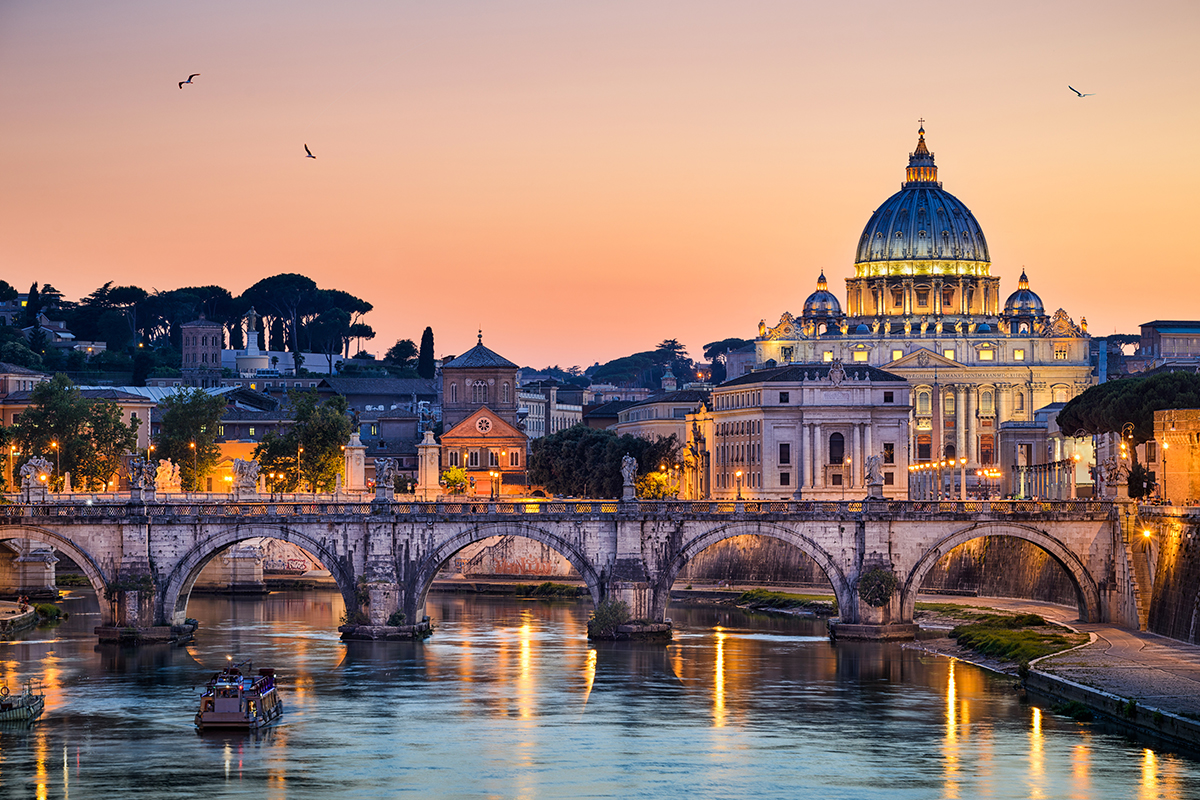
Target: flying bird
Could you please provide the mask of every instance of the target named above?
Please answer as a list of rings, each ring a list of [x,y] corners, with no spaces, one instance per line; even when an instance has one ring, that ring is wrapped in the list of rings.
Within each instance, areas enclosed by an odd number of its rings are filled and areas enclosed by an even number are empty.
[[[1068,88],[1077,95],[1081,98],[1087,96],[1091,96],[1095,93],[1082,93],[1075,89],[1069,85]]]
[[[311,151],[305,143],[304,148],[306,152],[306,157],[311,158],[316,158],[311,152]]]
[[[186,84],[192,84],[194,78],[200,76],[199,72],[189,75],[187,80],[178,82],[180,90]]]

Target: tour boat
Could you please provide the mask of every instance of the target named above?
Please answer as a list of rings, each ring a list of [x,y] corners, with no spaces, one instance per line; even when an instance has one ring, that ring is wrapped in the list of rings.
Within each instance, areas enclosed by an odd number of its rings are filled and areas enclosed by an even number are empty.
[[[0,722],[22,721],[22,722],[31,720],[40,714],[44,708],[45,694],[35,694],[31,683],[27,682],[19,695],[11,695],[7,686],[0,686]]]
[[[256,678],[243,673],[243,665],[248,673],[252,668],[251,662],[247,661],[229,667],[213,675],[201,697],[199,710],[194,720],[198,729],[256,730],[278,719],[282,713],[282,703],[276,690],[274,669],[260,669]]]

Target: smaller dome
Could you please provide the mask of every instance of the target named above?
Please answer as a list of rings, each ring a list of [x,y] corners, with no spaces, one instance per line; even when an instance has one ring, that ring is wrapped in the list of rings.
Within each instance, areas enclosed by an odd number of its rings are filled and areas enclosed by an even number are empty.
[[[1030,290],[1028,281],[1024,269],[1019,280],[1018,289],[1010,295],[1005,304],[1004,314],[1008,316],[1029,315],[1044,316],[1044,308],[1039,296]]]
[[[990,333],[991,329],[990,325],[986,322],[982,322],[984,323],[979,324],[975,331],[978,333]]]
[[[855,333],[857,335],[866,335],[870,333],[870,330],[866,324],[861,323],[856,326]]]
[[[806,299],[803,309],[803,315],[804,319],[836,317],[841,316],[840,304],[835,295],[828,291],[826,279],[822,270],[817,285],[817,290]]]

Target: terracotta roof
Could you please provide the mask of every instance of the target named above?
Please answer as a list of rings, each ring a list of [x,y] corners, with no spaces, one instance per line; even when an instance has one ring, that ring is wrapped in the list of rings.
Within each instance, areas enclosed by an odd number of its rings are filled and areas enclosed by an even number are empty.
[[[518,369],[517,365],[484,346],[480,343],[463,354],[458,356],[451,361],[443,364],[442,369],[493,368],[505,368]]]
[[[432,381],[421,378],[359,377],[335,377],[324,378],[317,388],[326,387],[341,395],[356,394],[390,395],[406,398],[412,394],[423,395],[437,395],[437,385]]]

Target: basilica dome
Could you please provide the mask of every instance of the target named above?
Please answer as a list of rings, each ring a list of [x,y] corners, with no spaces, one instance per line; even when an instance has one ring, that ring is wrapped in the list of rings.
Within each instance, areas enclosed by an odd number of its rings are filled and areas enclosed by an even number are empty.
[[[826,279],[822,271],[819,278],[816,291],[806,299],[803,308],[803,317],[807,319],[813,318],[840,317],[842,313],[840,303],[834,294],[829,291]]]
[[[988,248],[981,228],[970,210],[956,197],[941,188],[933,155],[927,148],[921,126],[916,150],[911,154],[901,190],[887,199],[872,215],[861,235],[855,259],[857,276],[900,274],[948,274],[987,275],[990,264]]]
[[[1040,316],[1044,315],[1044,308],[1039,296],[1030,289],[1027,277],[1023,269],[1020,277],[1017,290],[1010,295],[1005,304],[1004,311],[1005,316],[1016,316],[1027,315]]]

